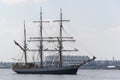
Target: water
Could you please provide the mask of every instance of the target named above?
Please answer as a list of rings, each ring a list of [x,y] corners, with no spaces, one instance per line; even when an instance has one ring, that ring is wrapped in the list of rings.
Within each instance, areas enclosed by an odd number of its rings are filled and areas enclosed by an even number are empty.
[[[120,70],[79,70],[77,75],[47,75],[33,74],[17,74],[10,69],[0,69],[0,80],[120,80]]]

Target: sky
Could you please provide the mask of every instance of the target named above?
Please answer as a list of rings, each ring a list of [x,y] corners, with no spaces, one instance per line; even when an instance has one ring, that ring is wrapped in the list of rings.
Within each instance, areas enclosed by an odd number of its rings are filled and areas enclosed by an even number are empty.
[[[42,7],[43,13],[45,20],[52,20],[59,19],[59,11],[61,7],[63,11],[63,18],[66,19],[70,19],[70,23],[64,23],[65,25],[64,27],[69,34],[73,36],[77,39],[77,45],[79,45],[79,47],[77,46],[80,51],[80,53],[86,54],[92,56],[96,56],[98,60],[99,59],[112,59],[113,57],[118,60],[120,60],[120,9],[119,11],[120,5],[120,1],[118,0],[0,0],[0,61],[14,61],[11,59],[17,57],[22,54],[20,49],[14,44],[13,40],[14,40],[18,41],[22,46],[23,34],[23,22],[25,19],[26,23],[26,27],[30,29],[29,30],[27,34],[30,36],[30,31],[33,32],[33,30],[38,30],[37,27],[31,25],[33,25],[32,21],[35,20],[39,20],[40,7]],[[53,27],[48,30],[52,31]],[[54,25],[53,22],[52,25]]]

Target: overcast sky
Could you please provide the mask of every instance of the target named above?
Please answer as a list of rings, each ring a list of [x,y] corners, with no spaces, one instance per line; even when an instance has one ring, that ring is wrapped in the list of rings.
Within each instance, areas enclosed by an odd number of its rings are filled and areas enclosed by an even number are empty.
[[[58,19],[59,17],[59,9],[62,8],[63,10],[63,17],[66,19],[70,19],[70,23],[64,24],[68,26],[63,26],[68,30],[69,34],[73,35],[78,40],[77,42],[79,45],[79,50],[80,50],[84,53],[90,55],[95,56],[99,59],[112,59],[112,57],[116,57],[114,58],[120,60],[120,0],[0,0],[0,61],[12,61],[11,57],[12,58],[18,56],[22,54],[19,48],[15,45],[14,46],[13,40],[16,40],[22,44],[21,42],[23,38],[23,24],[24,18],[26,21],[26,27],[31,26],[33,20],[39,20],[40,6],[43,8],[43,12],[45,19],[51,20],[52,19]]]

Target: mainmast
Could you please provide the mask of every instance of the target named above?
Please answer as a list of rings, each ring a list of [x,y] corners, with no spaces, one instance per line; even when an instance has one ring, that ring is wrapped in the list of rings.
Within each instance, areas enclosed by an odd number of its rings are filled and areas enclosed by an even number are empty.
[[[43,31],[42,33],[43,26],[43,22],[50,22],[48,21],[43,21],[42,18],[42,8],[40,8],[40,20],[38,21],[33,21],[34,23],[39,22],[40,24],[40,41],[39,39],[40,43],[39,49],[38,52],[39,50],[40,60],[40,66],[42,69],[43,65]]]
[[[60,67],[62,67],[62,47],[63,49],[62,42],[62,31],[63,27],[62,22],[62,9],[60,9],[60,34],[59,47],[59,51],[60,63]]]

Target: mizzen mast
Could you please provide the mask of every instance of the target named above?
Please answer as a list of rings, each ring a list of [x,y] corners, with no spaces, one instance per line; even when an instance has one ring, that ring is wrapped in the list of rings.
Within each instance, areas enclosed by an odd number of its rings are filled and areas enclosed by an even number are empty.
[[[24,21],[24,50],[25,60],[25,64],[27,64],[27,50],[26,37],[26,30],[25,23],[25,19]]]
[[[22,46],[17,42],[14,40],[14,42],[24,53],[25,65],[27,64],[27,47],[26,34],[26,30],[25,23],[25,19],[24,21],[24,45]]]

